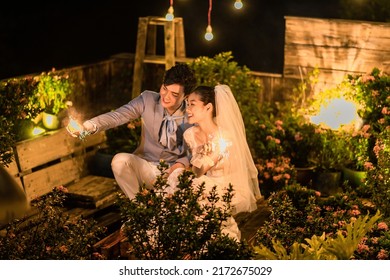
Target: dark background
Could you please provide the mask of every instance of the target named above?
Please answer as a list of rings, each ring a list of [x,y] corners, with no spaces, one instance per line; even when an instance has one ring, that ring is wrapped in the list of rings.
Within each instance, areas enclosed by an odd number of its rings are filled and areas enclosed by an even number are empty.
[[[102,2],[92,1],[59,0],[50,2],[42,1],[33,1],[27,4],[16,1],[2,5],[0,12],[0,79],[51,70],[91,63],[106,59],[112,55],[125,52],[135,53],[138,18],[144,16],[165,16],[170,0],[115,0]],[[284,32],[284,16],[297,16],[327,18],[339,18],[338,0],[243,0],[244,8],[240,10],[233,9],[234,0],[214,0],[213,5],[211,22],[215,39],[209,42],[203,38],[207,24],[208,0],[174,0],[175,16],[183,18],[185,33],[187,57],[210,56],[226,51],[232,51],[235,60],[241,65],[246,65],[253,71],[281,73],[283,68]]]

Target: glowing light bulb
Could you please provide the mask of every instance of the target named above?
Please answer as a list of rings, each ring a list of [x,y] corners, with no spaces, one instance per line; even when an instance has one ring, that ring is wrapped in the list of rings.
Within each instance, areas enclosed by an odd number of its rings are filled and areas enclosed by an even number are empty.
[[[34,127],[32,131],[32,136],[35,136],[43,134],[46,130],[38,126],[36,127]]]
[[[208,25],[206,29],[205,39],[208,41],[212,40],[213,38],[212,28],[211,25]]]
[[[78,123],[76,119],[74,119],[71,115],[69,118],[69,122],[67,126],[67,130],[71,133],[82,133],[83,129],[82,125]]]
[[[174,18],[174,10],[172,4],[169,8],[167,13],[165,17],[167,19],[165,20],[172,21]]]
[[[234,4],[234,7],[237,9],[241,9],[243,6],[243,4],[241,0],[236,0]]]

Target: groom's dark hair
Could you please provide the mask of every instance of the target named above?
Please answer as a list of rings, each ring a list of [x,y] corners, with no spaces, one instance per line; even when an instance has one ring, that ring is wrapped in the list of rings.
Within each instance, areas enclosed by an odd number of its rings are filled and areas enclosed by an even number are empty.
[[[188,64],[182,63],[181,64],[177,64],[172,67],[168,70],[166,72],[164,76],[163,83],[165,85],[178,84],[183,86],[184,88],[184,95],[186,96],[190,94],[193,90],[194,89],[197,82],[196,79],[194,71],[190,68]]]

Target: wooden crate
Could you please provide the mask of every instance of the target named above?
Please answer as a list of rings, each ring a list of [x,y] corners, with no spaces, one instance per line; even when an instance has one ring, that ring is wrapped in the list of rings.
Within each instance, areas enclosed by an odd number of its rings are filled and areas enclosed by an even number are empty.
[[[88,158],[94,154],[106,141],[105,133],[103,132],[87,137],[85,141],[81,141],[77,138],[71,137],[64,128],[47,135],[17,143],[15,149],[16,153],[15,155],[19,173],[18,176],[20,178],[28,199],[32,200],[49,192],[56,186],[67,185],[83,177],[88,174],[87,166]]]

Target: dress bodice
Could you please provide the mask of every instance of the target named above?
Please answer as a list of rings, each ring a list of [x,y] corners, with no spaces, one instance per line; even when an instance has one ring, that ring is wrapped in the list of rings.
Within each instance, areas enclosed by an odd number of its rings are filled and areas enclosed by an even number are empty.
[[[226,164],[225,158],[229,156],[229,146],[231,145],[222,130],[217,131],[214,135],[210,136],[206,143],[202,143],[197,140],[196,133],[199,128],[194,126],[186,130],[184,134],[184,138],[190,150],[191,154],[191,164],[199,168],[206,164],[213,166],[207,171],[206,175],[215,178],[224,176],[224,168]],[[214,153],[219,159],[215,165],[211,158],[211,157]]]

